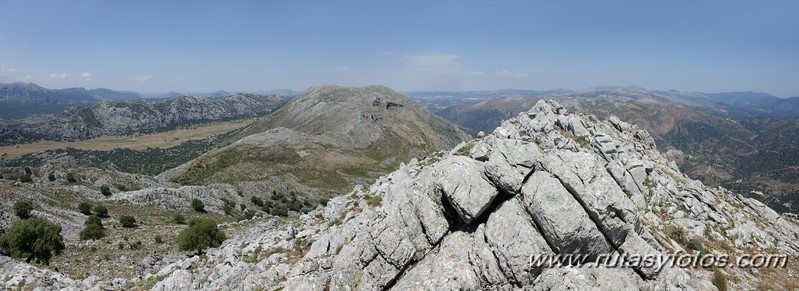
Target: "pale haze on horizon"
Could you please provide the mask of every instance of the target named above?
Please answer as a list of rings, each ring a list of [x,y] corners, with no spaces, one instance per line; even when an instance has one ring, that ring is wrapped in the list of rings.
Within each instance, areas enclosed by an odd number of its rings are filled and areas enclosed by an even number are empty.
[[[667,1],[663,0],[557,1],[266,1],[40,1],[0,0],[0,82],[33,82],[49,88],[81,87],[152,92],[252,91],[285,88],[301,90],[316,84],[362,85],[381,84],[400,90],[465,90],[582,88],[609,85],[635,85],[650,89],[712,92],[731,91],[763,91],[785,98],[799,95],[799,1]]]

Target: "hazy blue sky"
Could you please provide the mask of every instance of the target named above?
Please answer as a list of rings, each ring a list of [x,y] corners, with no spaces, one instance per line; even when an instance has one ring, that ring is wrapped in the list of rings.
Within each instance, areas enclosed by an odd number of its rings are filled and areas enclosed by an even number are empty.
[[[580,88],[602,85],[638,85],[651,89],[671,89],[713,92],[739,90],[765,91],[784,97],[799,95],[799,1],[587,0],[546,1],[120,1],[0,0],[0,82],[27,81],[54,88],[73,87],[128,89],[146,92],[166,91],[255,90],[279,88],[303,89],[316,84],[364,85],[381,84],[401,90],[469,90],[511,88],[527,89]]]

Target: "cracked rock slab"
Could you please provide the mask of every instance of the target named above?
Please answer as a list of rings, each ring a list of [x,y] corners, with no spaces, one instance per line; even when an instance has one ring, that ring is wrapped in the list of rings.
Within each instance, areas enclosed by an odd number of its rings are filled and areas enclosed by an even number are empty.
[[[488,208],[499,193],[496,187],[488,181],[484,174],[484,166],[481,162],[462,156],[451,156],[441,162],[441,166],[442,172],[439,176],[438,183],[438,187],[442,190],[444,195],[455,209],[460,217],[465,223],[470,224]]]
[[[538,225],[543,235],[556,253],[602,254],[612,252],[613,249],[604,236],[580,204],[567,190],[558,179],[543,171],[537,171],[532,174],[528,181],[522,189],[522,198],[524,205]]]

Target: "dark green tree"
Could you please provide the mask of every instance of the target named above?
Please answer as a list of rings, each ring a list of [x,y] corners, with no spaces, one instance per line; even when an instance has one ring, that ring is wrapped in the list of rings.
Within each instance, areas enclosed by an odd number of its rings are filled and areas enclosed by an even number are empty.
[[[119,221],[122,226],[126,228],[130,228],[135,226],[136,225],[136,221],[134,217],[125,215],[119,217]]]
[[[98,205],[94,207],[93,211],[97,216],[102,217],[108,217],[108,209],[104,206],[102,205]]]
[[[113,194],[112,193],[109,186],[104,185],[100,187],[100,189],[101,193],[105,196],[109,196]]]
[[[281,204],[279,204],[272,208],[270,214],[278,216],[288,216],[288,211],[285,205]]]
[[[78,206],[78,208],[79,212],[85,215],[90,215],[91,213],[92,206],[90,203],[86,202],[81,202]]]
[[[61,226],[50,221],[44,218],[36,217],[15,222],[6,232],[3,236],[0,236],[0,249],[16,258],[23,258],[29,263],[33,260],[47,264],[54,255],[60,254],[65,247],[61,233]]]
[[[18,217],[22,219],[26,219],[31,217],[31,211],[33,210],[33,206],[31,202],[24,200],[18,200],[14,203],[13,208],[15,213]]]
[[[95,224],[101,227],[103,227],[102,220],[99,216],[93,215],[91,215],[85,220],[84,225]]]
[[[187,251],[194,251],[198,254],[202,253],[203,250],[212,247],[218,247],[226,238],[225,233],[217,228],[216,222],[206,219],[193,219],[189,222],[189,226],[180,233],[177,237],[178,246],[180,250]]]
[[[79,234],[81,240],[94,240],[102,238],[105,234],[103,228],[99,226],[96,224],[86,224]]]
[[[204,206],[205,208],[205,206],[202,200],[198,199],[194,198],[196,199],[192,199],[191,204],[192,207],[195,211],[200,212],[205,212]]]
[[[261,207],[259,206],[263,206],[264,202],[263,201],[260,197],[254,196],[251,197],[251,202],[255,205]]]

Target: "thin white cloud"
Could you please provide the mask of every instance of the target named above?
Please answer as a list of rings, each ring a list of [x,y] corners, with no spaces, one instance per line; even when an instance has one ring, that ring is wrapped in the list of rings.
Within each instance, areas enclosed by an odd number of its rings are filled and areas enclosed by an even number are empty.
[[[495,76],[505,78],[525,78],[529,77],[529,74],[524,72],[517,72],[506,69],[502,69],[504,70],[495,71],[494,74]]]
[[[2,68],[1,70],[0,68],[0,72],[13,73],[20,72],[17,69],[13,68]]]
[[[136,76],[132,78],[133,80],[141,82],[145,82],[153,78],[151,77],[153,76],[146,75],[142,75],[144,76]]]
[[[87,81],[92,80],[92,74],[89,72],[85,72],[81,74],[80,73],[80,77]]]
[[[26,75],[24,79],[25,80],[27,81],[32,79],[32,76],[30,75]]]
[[[71,74],[67,73],[55,73],[49,75],[49,78],[54,79],[62,79],[60,80],[66,79],[72,76]]]
[[[462,65],[460,64],[460,55],[440,53],[423,53],[425,54],[408,55],[404,57],[404,60],[412,65],[416,69],[438,73],[454,73],[458,71]]]

